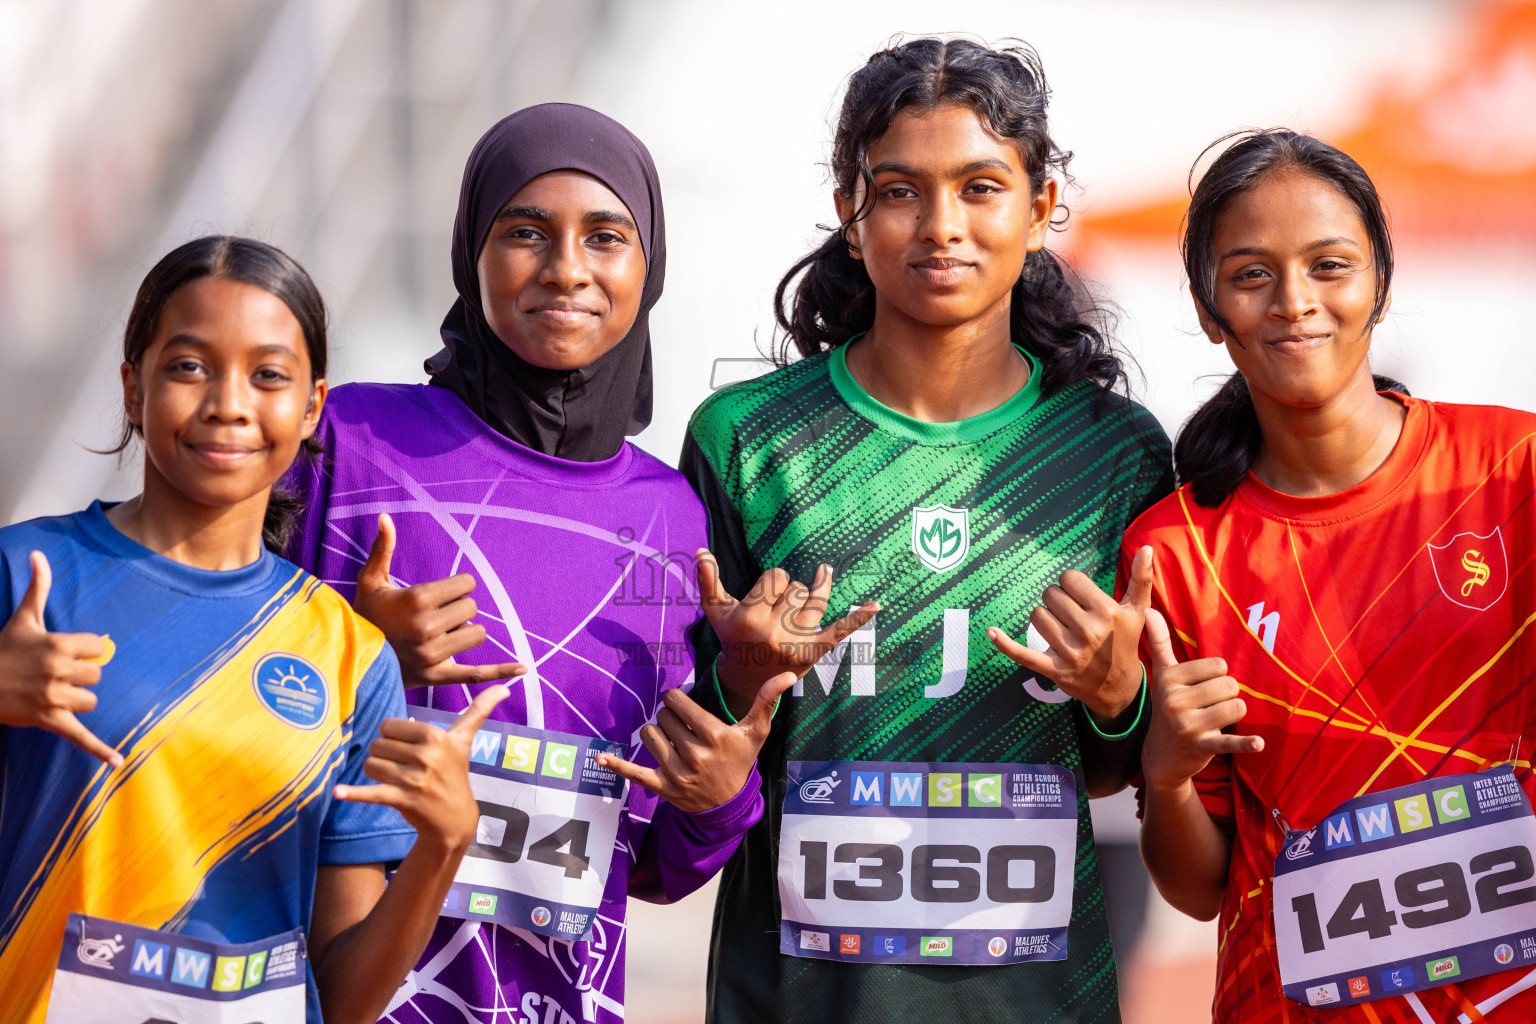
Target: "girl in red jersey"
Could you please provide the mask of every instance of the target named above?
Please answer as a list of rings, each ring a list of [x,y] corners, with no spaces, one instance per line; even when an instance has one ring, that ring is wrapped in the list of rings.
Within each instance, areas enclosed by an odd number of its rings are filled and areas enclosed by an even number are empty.
[[[1530,809],[1536,698],[1536,416],[1502,408],[1440,404],[1385,391],[1367,366],[1372,333],[1390,302],[1392,249],[1380,201],[1366,173],[1347,155],[1307,135],[1275,130],[1243,134],[1217,157],[1194,190],[1182,250],[1200,322],[1212,343],[1224,345],[1239,371],[1183,428],[1174,455],[1182,487],[1135,522],[1124,540],[1122,575],[1139,546],[1152,545],[1159,569],[1145,640],[1155,684],[1154,716],[1144,750],[1143,856],[1161,893],[1196,918],[1220,917],[1217,1021],[1492,1022],[1536,1019],[1536,828]]]

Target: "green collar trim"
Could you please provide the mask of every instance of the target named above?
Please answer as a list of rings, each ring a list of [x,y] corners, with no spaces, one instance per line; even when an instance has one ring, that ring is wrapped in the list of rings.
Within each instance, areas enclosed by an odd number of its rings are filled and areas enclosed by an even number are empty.
[[[883,430],[922,445],[951,445],[972,443],[995,433],[1030,411],[1040,400],[1041,363],[1030,353],[1018,348],[1029,364],[1029,381],[1017,393],[996,408],[963,420],[947,422],[927,422],[907,416],[882,404],[868,394],[849,372],[846,362],[846,343],[833,350],[828,361],[831,382],[842,399],[858,414],[874,423]]]

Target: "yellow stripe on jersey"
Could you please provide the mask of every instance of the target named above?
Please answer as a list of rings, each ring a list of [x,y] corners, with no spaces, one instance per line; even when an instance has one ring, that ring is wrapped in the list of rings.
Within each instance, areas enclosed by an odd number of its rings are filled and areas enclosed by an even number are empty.
[[[286,829],[297,809],[320,795],[334,753],[350,742],[350,723],[358,687],[383,645],[382,635],[349,613],[343,598],[310,578],[301,589],[283,588],[288,600],[199,684],[140,732],[125,753],[125,765],[92,793],[70,834],[59,838],[42,885],[0,957],[0,991],[9,1005],[34,1007],[27,1024],[41,1024],[68,913],[77,912],[158,929],[176,921],[197,897],[207,873],[267,831]],[[327,697],[323,718],[314,728],[298,728],[271,710],[258,694],[253,678],[258,662],[273,651],[295,655],[321,671]]]

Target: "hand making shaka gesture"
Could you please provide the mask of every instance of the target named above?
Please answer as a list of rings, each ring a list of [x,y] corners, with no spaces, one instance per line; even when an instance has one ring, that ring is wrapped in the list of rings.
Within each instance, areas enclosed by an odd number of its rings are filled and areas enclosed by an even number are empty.
[[[704,612],[723,648],[716,669],[727,706],[733,716],[744,716],[769,678],[786,671],[792,676],[790,683],[806,674],[817,661],[879,611],[879,604],[869,601],[826,627],[820,625],[827,612],[834,574],[829,564],[820,565],[809,587],[792,579],[782,567],[769,569],[740,601],[730,595],[721,582],[717,560],[707,549],[698,550],[697,579]]]

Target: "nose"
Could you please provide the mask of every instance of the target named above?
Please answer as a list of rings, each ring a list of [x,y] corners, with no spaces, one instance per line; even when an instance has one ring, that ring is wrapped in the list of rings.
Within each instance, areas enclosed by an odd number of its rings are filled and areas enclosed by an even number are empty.
[[[1319,306],[1313,281],[1304,266],[1295,266],[1288,269],[1277,276],[1277,285],[1273,293],[1270,316],[1287,322],[1298,323],[1310,318],[1318,311]]]
[[[942,188],[931,192],[924,203],[920,214],[919,231],[921,240],[937,247],[947,247],[962,241],[964,233],[964,220],[959,196],[951,190]]]
[[[247,424],[254,421],[252,387],[245,373],[233,370],[219,375],[210,381],[204,393],[202,405],[202,417],[208,422],[236,424]]]
[[[592,271],[589,261],[589,255],[579,234],[575,232],[561,232],[546,250],[544,259],[540,267],[539,283],[545,287],[563,293],[578,291],[592,283]]]

